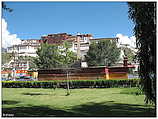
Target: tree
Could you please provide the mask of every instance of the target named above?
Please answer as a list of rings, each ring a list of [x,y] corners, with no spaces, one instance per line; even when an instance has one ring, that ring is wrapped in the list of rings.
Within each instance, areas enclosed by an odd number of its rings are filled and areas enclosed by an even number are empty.
[[[69,84],[69,70],[68,68],[74,63],[77,58],[76,54],[71,51],[70,50],[69,48],[71,47],[69,43],[68,42],[64,42],[63,44],[59,46],[45,43],[42,44],[40,48],[38,48],[37,53],[38,56],[37,57],[34,61],[35,64],[37,65],[38,69],[48,69],[59,68],[63,68],[63,72],[64,70],[67,76],[67,95],[70,95]]]
[[[10,53],[4,52],[3,51],[1,55],[2,57],[2,65],[6,63],[10,63],[9,62],[12,58],[12,54]]]
[[[49,69],[56,68],[62,65],[60,64],[59,60],[59,56],[60,58],[59,53],[59,49],[57,45],[47,44],[48,43],[43,43],[39,49],[38,47],[36,54],[37,52],[37,57],[34,61],[34,62],[36,65],[38,69]]]
[[[93,41],[89,48],[89,52],[88,50],[86,57],[85,55],[85,58],[89,66],[106,66],[104,65],[110,66],[114,64],[115,64],[115,62],[119,60],[120,53],[120,49],[117,47],[116,42],[117,41],[106,40],[102,41],[97,42],[99,43],[94,42]]]
[[[37,66],[38,69],[44,69],[61,68],[67,68],[71,66],[74,62],[76,59],[76,54],[69,50],[70,46],[68,42],[64,42],[62,45],[58,46],[54,44],[50,44],[46,43],[41,44],[40,48],[38,48],[36,54],[37,52],[37,58],[35,58],[34,62]]]
[[[71,51],[70,52],[70,47],[71,47],[69,43],[65,41],[64,43],[63,41],[63,44],[59,46],[55,45],[48,44],[46,43],[42,44],[40,48],[38,48],[37,53],[38,56],[37,57],[34,61],[34,62],[40,70],[41,69],[48,69],[59,68],[63,68],[63,72],[64,70],[67,76],[67,95],[70,95],[69,84],[69,73],[70,73],[68,68],[72,66],[72,65],[75,61],[77,59],[77,55]]]
[[[128,60],[128,62],[134,62],[135,58],[135,53],[137,53],[130,48],[126,47],[122,47],[120,48],[124,51],[124,55],[127,56]]]
[[[2,9],[7,10],[5,11],[12,12],[14,10],[12,9],[7,7],[6,3],[4,2],[2,2]]]
[[[67,41],[64,41],[62,45],[61,44],[62,48],[60,50],[60,62],[62,65],[62,67],[66,68],[71,67],[73,63],[77,60],[77,55],[73,52],[70,50],[71,46]]]
[[[142,89],[144,92],[146,96],[145,101],[146,103],[151,102],[155,103],[156,105],[156,2],[130,2],[128,3],[129,7],[129,18],[133,21],[135,25],[134,29],[134,33],[136,38],[136,43],[138,50],[138,52],[137,57],[140,64],[140,68],[139,73],[141,79],[141,83]]]
[[[74,52],[70,51],[70,47],[71,47],[69,43],[66,41],[65,41],[62,46],[62,49],[60,49],[60,53],[61,51],[60,56],[60,61],[62,65],[63,68],[66,68],[64,69],[62,69],[66,72],[67,78],[66,77],[67,85],[67,95],[66,93],[67,96],[70,95],[69,84],[69,76],[70,72],[68,68],[72,66],[72,63],[73,65],[76,60],[77,60],[77,56]]]

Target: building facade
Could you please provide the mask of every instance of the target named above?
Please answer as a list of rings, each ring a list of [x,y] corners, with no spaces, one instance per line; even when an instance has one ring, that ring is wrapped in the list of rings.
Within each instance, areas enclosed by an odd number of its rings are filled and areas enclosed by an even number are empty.
[[[29,39],[27,40],[21,40],[21,43],[17,45],[13,45],[13,46],[7,48],[7,52],[9,53],[13,53],[13,52],[17,54],[19,56],[29,56],[36,57],[37,56],[36,52],[38,47],[40,46],[40,42],[39,41],[41,40],[37,39]]]
[[[92,39],[93,38],[91,34],[80,34],[78,33],[77,35],[73,35],[65,33],[61,33],[59,34],[50,34],[46,36],[42,36],[40,42],[41,43],[56,44],[60,45],[61,44],[65,41],[69,42],[71,45],[71,46],[70,50],[76,53],[78,58],[79,59],[83,57],[88,51],[89,49],[90,39]]]
[[[22,59],[21,57],[36,57],[37,55],[36,53],[37,49],[40,45],[39,40],[37,39],[31,39],[27,40],[21,40],[21,43],[17,45],[13,45],[13,46],[7,48],[7,53],[11,53],[13,57],[12,56],[12,60],[8,63],[3,66],[6,68],[11,68],[17,70],[28,70],[29,68],[29,61],[27,60]]]

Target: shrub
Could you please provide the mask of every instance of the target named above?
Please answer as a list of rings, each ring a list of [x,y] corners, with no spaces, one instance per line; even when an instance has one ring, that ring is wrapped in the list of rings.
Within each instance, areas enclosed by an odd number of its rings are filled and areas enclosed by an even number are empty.
[[[70,87],[71,89],[78,88],[107,88],[124,87],[138,87],[140,83],[138,79],[125,79],[123,80],[71,80],[69,81]],[[64,88],[68,87],[66,85],[66,80],[62,80],[64,81],[2,81],[2,87],[5,88],[55,88],[53,89],[58,88]]]

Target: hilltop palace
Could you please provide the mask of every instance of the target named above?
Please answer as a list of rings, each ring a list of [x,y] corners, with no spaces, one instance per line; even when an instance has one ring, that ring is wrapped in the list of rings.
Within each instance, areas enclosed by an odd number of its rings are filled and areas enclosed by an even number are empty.
[[[118,47],[122,46],[121,45],[118,38],[92,38],[94,37],[90,34],[81,34],[73,35],[65,33],[59,33],[57,34],[49,34],[46,36],[41,36],[41,38],[39,39],[33,39],[21,40],[21,42],[20,44],[12,45],[12,46],[7,48],[7,53],[14,53],[14,58],[8,63],[3,65],[2,68],[4,67],[7,68],[15,67],[16,65],[16,70],[28,70],[29,68],[29,62],[27,61],[15,61],[17,60],[19,56],[28,56],[35,57],[37,56],[36,52],[38,48],[39,48],[41,43],[56,44],[58,44],[60,48],[60,43],[61,45],[64,41],[68,41],[71,45],[71,46],[70,50],[76,53],[78,59],[81,59],[81,67],[87,67],[87,63],[85,61],[84,63],[85,56],[89,49],[90,44],[93,42],[97,42],[103,40],[110,40],[112,43],[113,41],[117,42]],[[123,56],[124,54],[122,50],[120,55],[121,63],[123,60]]]

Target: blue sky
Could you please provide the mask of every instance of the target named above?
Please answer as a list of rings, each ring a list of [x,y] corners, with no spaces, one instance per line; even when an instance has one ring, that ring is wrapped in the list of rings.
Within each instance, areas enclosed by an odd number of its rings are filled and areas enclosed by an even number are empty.
[[[9,7],[13,9],[13,13],[9,13],[5,11],[3,13],[3,17],[7,23],[7,27],[10,34],[16,34],[18,38],[22,39],[26,39],[33,38],[38,39],[42,36],[40,35],[45,35],[53,33],[62,33],[64,32],[72,34],[76,34],[77,32],[84,33],[88,33],[92,34],[95,38],[110,37],[116,37],[117,34],[123,34],[130,37],[134,35],[132,30],[134,26],[132,22],[128,17],[128,6],[126,2],[7,2],[7,7]]]

